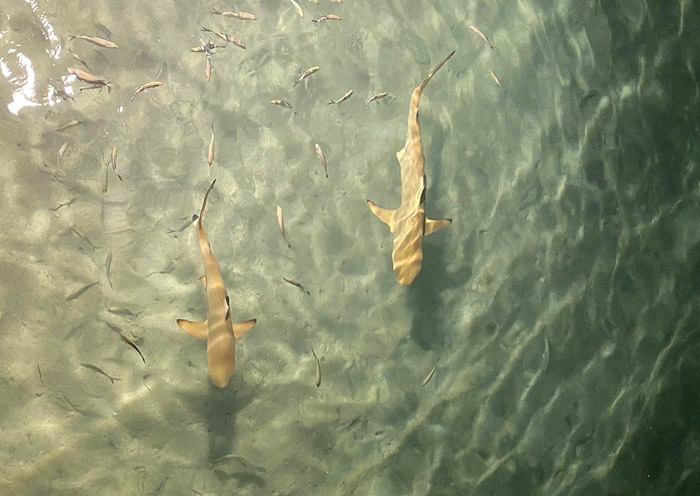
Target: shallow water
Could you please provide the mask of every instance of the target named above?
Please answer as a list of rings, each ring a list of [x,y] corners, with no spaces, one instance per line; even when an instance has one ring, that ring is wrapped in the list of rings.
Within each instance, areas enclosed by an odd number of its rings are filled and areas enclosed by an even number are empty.
[[[298,1],[307,14],[301,19],[288,0],[239,2],[235,8],[257,14],[254,23],[211,15],[232,5],[176,2],[10,1],[0,6],[0,131],[3,165],[0,169],[0,397],[2,494],[55,494],[482,495],[695,494],[700,484],[700,341],[698,337],[700,272],[699,10],[691,1],[550,2],[527,0],[507,4],[443,1]],[[428,85],[421,101],[421,125],[428,183],[427,213],[455,220],[450,227],[425,239],[424,269],[410,288],[397,285],[391,266],[391,234],[366,208],[366,197],[392,209],[399,201],[397,152],[403,145],[411,90],[454,48],[456,54]],[[237,373],[224,391],[210,385],[204,343],[180,331],[174,320],[205,318],[202,265],[190,219],[213,178],[217,178],[203,224],[223,272],[236,321],[257,317],[258,324],[237,345]],[[188,51],[200,43],[202,25],[237,35],[248,47],[215,50],[211,82],[205,82],[205,56]],[[85,69],[70,49],[114,89],[80,90],[87,85],[68,77],[68,66]],[[113,51],[68,36],[96,35],[119,43]],[[291,249],[280,236],[274,211],[282,205]],[[156,79],[165,83],[130,100],[137,86]],[[212,123],[216,135],[214,164],[205,163]],[[324,147],[330,177],[326,180],[313,144]],[[122,182],[107,165],[112,147],[116,147]],[[312,346],[320,358],[323,383],[316,389]],[[120,330],[135,339],[147,362],[119,338]],[[297,74],[314,65],[320,71],[293,87]],[[314,23],[309,19],[332,11],[344,20]],[[497,48],[491,50],[468,25],[477,24]],[[267,103],[273,98],[287,99],[299,114]],[[303,283],[311,297],[282,280],[285,275]],[[325,105],[352,89],[355,95],[341,105]],[[386,90],[388,98],[366,106],[367,98]],[[82,124],[55,132],[74,119]],[[432,380],[420,385],[437,362]]]

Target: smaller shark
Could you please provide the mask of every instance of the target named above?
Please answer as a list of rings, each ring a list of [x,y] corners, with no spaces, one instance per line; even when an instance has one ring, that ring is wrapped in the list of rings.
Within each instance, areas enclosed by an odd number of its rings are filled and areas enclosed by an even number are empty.
[[[235,341],[251,330],[257,319],[234,323],[231,319],[230,303],[218,263],[212,252],[203,229],[202,220],[208,197],[215,184],[215,179],[206,192],[196,226],[196,230],[199,247],[204,262],[205,274],[200,280],[205,284],[208,308],[208,320],[196,322],[178,318],[177,324],[184,331],[196,337],[207,341],[208,370],[212,383],[219,388],[223,388],[227,386],[235,370]]]
[[[424,170],[424,156],[422,150],[418,111],[420,98],[427,83],[444,64],[451,58],[456,51],[452,51],[446,58],[437,65],[412,93],[409,110],[406,142],[404,148],[395,153],[400,165],[401,189],[400,204],[397,209],[392,210],[380,207],[368,199],[367,202],[372,213],[389,226],[390,230],[394,235],[392,256],[393,266],[399,284],[410,285],[421,270],[423,257],[422,246],[422,238],[450,224],[452,219],[435,220],[427,218],[425,214],[426,190],[426,178]]]

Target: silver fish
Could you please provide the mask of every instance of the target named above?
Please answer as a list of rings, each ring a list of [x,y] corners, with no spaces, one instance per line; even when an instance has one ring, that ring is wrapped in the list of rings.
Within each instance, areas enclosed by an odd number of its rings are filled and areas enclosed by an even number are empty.
[[[348,92],[343,95],[340,99],[336,101],[331,99],[328,105],[334,104],[338,104],[344,102],[349,99],[352,95],[353,94],[353,90],[349,90]]]
[[[277,205],[276,214],[279,228],[285,241],[288,245],[288,248],[291,248],[291,245],[286,235],[286,234],[282,209],[279,205]]]
[[[383,92],[376,94],[367,100],[367,104],[384,98],[387,96],[388,96],[388,92]]]
[[[319,160],[324,169],[326,178],[328,178],[328,172],[327,163],[324,152],[318,143],[316,143],[315,146],[316,153]]]
[[[294,86],[320,70],[320,66],[315,66],[310,68],[305,71],[295,80],[294,85]]]
[[[98,37],[94,36],[76,35],[69,35],[69,40],[79,39],[87,41],[104,48],[108,48],[115,49],[120,47],[117,44],[111,41]]]
[[[424,386],[430,381],[434,374],[438,363],[440,358],[438,357],[435,364],[428,374],[423,380],[421,385]]]
[[[208,149],[207,158],[207,162],[209,166],[211,166],[214,160],[214,153],[215,151],[214,147],[215,139],[213,121],[211,124],[211,137]]]
[[[494,46],[491,42],[486,36],[477,26],[473,25],[469,25],[470,30],[480,37],[483,41],[487,43],[488,45],[492,50],[496,48]]]
[[[108,281],[111,288],[113,288],[113,286],[110,275],[111,265],[113,257],[113,252],[110,250],[106,257],[105,267],[106,269],[106,276]]]
[[[312,347],[312,353],[315,360],[315,383],[316,387],[320,387],[322,378],[321,373],[321,369],[320,362]]]
[[[288,277],[283,277],[283,280],[291,285],[292,285],[298,288],[310,296],[310,292],[300,283]]]
[[[120,331],[120,336],[124,342],[128,344],[130,346],[139,354],[142,359],[143,363],[146,363],[145,358],[144,356],[138,347],[131,338],[122,331]]]

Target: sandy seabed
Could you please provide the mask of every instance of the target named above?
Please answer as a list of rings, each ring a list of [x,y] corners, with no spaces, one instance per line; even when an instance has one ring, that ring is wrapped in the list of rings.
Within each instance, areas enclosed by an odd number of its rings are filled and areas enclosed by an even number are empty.
[[[694,494],[700,483],[698,425],[700,383],[698,285],[700,273],[700,128],[698,118],[699,11],[691,2],[608,2],[606,6],[532,1],[496,6],[470,2],[299,2],[306,15],[300,18],[289,1],[237,4],[259,18],[251,23],[212,15],[209,6],[174,2],[116,3],[11,2],[1,9],[5,19],[0,40],[2,166],[0,170],[0,426],[0,494],[45,494],[456,495]],[[397,151],[404,145],[409,95],[434,65],[455,48],[458,52],[430,83],[420,104],[428,186],[427,215],[453,218],[453,225],[426,239],[423,270],[410,288],[397,285],[391,266],[391,233],[367,210],[366,197],[390,209],[399,203]],[[259,319],[253,330],[237,343],[237,370],[228,388],[219,391],[208,381],[205,344],[177,329],[176,318],[205,319],[202,264],[190,220],[213,178],[217,179],[203,223],[228,287],[234,320]],[[247,46],[214,50],[211,82],[205,82],[205,55],[188,52],[200,43],[202,25],[237,35]],[[69,49],[114,88],[80,91],[83,83],[66,79],[68,66],[82,67]],[[98,35],[119,42],[119,50],[102,49],[68,34]],[[274,214],[282,206],[291,248],[282,240]],[[165,83],[130,100],[135,88],[152,79]],[[214,164],[205,164],[212,123],[216,137]],[[313,148],[320,143],[329,162],[327,180]],[[324,381],[316,388],[312,346],[320,359]],[[106,165],[115,146],[123,182]],[[314,65],[321,70],[294,87],[297,74]],[[120,331],[134,339],[146,361],[120,339]],[[310,19],[332,11],[344,19],[314,23]],[[477,25],[497,48],[492,50],[468,26]],[[311,296],[282,281],[285,275],[303,283]],[[355,94],[341,105],[325,105],[352,89]],[[366,99],[383,90],[390,96],[367,106]],[[286,99],[298,114],[267,102]],[[56,133],[74,119],[82,123]]]

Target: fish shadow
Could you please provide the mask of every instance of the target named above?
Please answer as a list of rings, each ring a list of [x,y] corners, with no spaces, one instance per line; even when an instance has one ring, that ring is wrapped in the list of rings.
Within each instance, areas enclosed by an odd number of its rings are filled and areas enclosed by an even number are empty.
[[[193,395],[188,398],[194,412],[199,411],[207,428],[208,444],[208,462],[211,463],[220,458],[233,452],[233,446],[235,435],[236,415],[254,399],[255,393],[246,385],[241,377],[234,376],[230,385],[223,389],[218,388],[209,381],[207,393]]]

